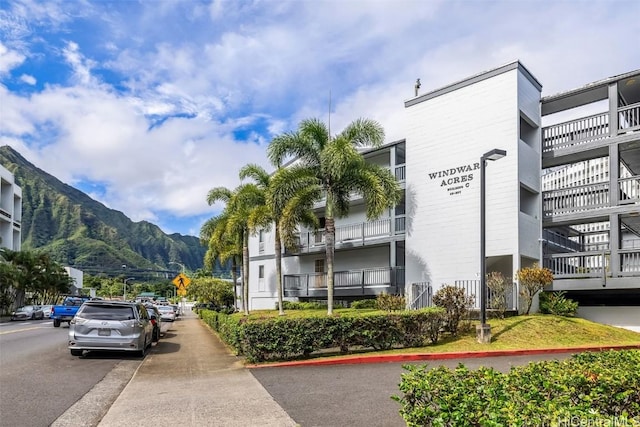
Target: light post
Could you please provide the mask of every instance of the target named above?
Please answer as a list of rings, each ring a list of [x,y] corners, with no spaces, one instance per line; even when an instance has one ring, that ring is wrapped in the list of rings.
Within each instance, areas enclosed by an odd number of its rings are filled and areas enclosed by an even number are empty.
[[[126,301],[126,286],[128,281],[130,280],[134,280],[136,278],[131,277],[123,280],[123,301]]]
[[[481,188],[480,199],[480,288],[481,296],[480,300],[481,324],[476,328],[478,343],[491,343],[491,326],[487,324],[486,311],[487,294],[486,277],[486,263],[485,248],[486,244],[485,217],[485,169],[487,160],[495,161],[507,155],[506,150],[494,149],[484,154],[483,154],[480,160],[480,184]]]

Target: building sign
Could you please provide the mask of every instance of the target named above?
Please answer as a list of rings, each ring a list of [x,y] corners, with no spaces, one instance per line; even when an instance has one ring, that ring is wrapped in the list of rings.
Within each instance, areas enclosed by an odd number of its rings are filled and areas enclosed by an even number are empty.
[[[476,163],[458,166],[456,167],[428,173],[429,180],[438,182],[440,187],[447,191],[451,196],[461,194],[464,190],[470,186],[470,182],[473,181],[475,172],[480,169],[480,162]]]

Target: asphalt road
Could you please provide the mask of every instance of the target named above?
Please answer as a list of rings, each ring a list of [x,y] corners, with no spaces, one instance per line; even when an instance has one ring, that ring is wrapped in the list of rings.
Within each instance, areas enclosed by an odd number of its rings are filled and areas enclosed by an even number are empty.
[[[86,393],[108,373],[123,359],[121,354],[98,354],[91,357],[81,358],[71,356],[67,346],[68,327],[64,324],[58,328],[54,328],[50,320],[32,321],[0,323],[0,427],[47,427]],[[137,360],[127,355],[125,359]]]
[[[258,368],[250,370],[253,375],[291,417],[303,427],[332,427],[339,426],[362,427],[402,427],[406,425],[399,413],[400,405],[391,399],[391,395],[400,395],[399,386],[404,363],[383,363],[377,364]],[[476,369],[481,366],[490,366],[507,373],[512,366],[524,365],[532,361],[562,359],[570,356],[563,354],[549,355],[482,358],[458,360],[429,361],[428,366],[444,365],[453,368],[462,363],[471,369]]]

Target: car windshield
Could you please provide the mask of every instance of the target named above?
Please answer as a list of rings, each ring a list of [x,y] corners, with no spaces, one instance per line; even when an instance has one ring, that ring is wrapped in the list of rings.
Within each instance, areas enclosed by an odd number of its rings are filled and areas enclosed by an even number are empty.
[[[135,318],[133,307],[129,306],[101,305],[84,305],[77,314],[78,317],[95,320],[95,319],[102,320],[130,320]]]
[[[19,307],[16,311],[29,311],[33,310],[33,306],[21,306],[23,307]]]
[[[169,312],[167,311],[172,311],[174,310],[170,307],[166,306],[159,306],[158,309],[160,311],[164,311]]]

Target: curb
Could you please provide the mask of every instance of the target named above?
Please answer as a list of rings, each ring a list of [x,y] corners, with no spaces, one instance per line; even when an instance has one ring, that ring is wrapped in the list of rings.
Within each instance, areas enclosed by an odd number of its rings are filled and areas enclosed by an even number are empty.
[[[574,347],[518,350],[475,351],[463,352],[433,353],[419,353],[403,354],[348,356],[342,358],[328,359],[316,359],[245,365],[246,368],[254,369],[259,368],[284,367],[337,365],[346,364],[360,364],[414,361],[427,360],[438,360],[491,357],[549,354],[572,353],[588,351],[622,350],[633,349],[640,349],[640,344],[636,345]]]

